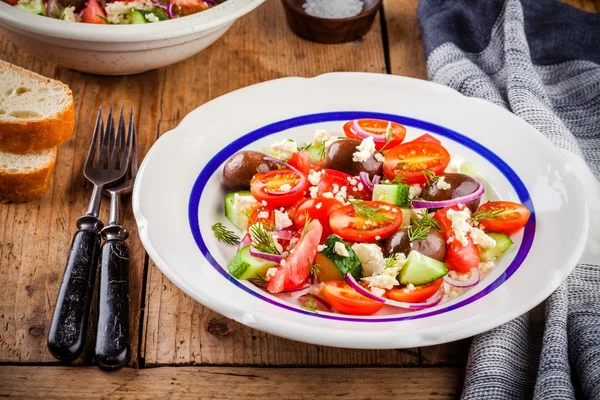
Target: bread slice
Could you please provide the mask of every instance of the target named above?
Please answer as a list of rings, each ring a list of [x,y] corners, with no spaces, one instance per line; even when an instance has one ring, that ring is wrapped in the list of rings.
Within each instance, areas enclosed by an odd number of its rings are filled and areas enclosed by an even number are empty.
[[[41,196],[46,190],[51,178],[56,161],[56,156],[57,152],[55,148],[50,150],[46,150],[41,152],[23,155],[0,151],[0,202],[24,202],[31,201]]]
[[[50,79],[0,60],[0,150],[19,154],[34,153],[54,148],[70,138],[74,129],[74,107],[72,93],[68,86],[58,81]]]

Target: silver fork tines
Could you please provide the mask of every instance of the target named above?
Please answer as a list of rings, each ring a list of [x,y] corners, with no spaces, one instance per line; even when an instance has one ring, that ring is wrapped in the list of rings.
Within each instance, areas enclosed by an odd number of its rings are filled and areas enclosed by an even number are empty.
[[[125,177],[131,154],[131,136],[125,142],[125,126],[123,116],[123,107],[121,110],[115,139],[114,129],[113,108],[111,105],[106,122],[106,128],[102,119],[102,107],[99,111],[95,127],[93,138],[85,165],[84,172],[85,178],[92,183],[94,187],[87,211],[87,215],[97,217],[100,202],[103,189],[107,186],[116,183]]]

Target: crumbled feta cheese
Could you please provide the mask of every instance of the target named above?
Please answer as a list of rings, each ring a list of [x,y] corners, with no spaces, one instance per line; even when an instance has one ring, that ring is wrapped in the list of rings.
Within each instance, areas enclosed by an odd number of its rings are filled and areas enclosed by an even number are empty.
[[[341,242],[336,242],[334,246],[334,252],[343,257],[349,257],[350,255],[347,249],[345,244]]]
[[[317,146],[318,146],[326,142],[331,137],[327,131],[323,129],[317,129],[314,136],[313,140],[312,145]]]
[[[269,217],[269,212],[267,211],[262,211],[257,215],[258,219],[268,219]]]
[[[275,224],[278,230],[279,229],[283,229],[293,225],[293,223],[289,217],[287,213],[282,212],[278,210],[274,210],[275,220]]]
[[[316,209],[320,209],[322,207],[322,203],[320,202],[316,204],[315,207]]]
[[[289,184],[288,183],[281,185],[278,190],[281,192],[289,192],[292,188],[293,187]]]
[[[362,280],[368,283],[370,288],[374,287],[386,289],[390,289],[399,284],[396,278],[387,274],[378,274],[371,276],[362,278]]]
[[[480,263],[478,269],[479,269],[480,273],[484,273],[494,268],[495,267],[495,263],[494,260],[492,260],[484,263]]]
[[[412,199],[417,197],[421,194],[422,190],[421,186],[418,184],[414,184],[409,187],[409,190],[408,195],[409,199]]]
[[[467,221],[470,216],[470,212],[468,208],[458,211],[451,209],[447,210],[447,217],[452,223],[452,227],[455,237],[463,246],[467,246],[468,242],[467,235],[470,231],[472,227]]]
[[[339,201],[345,204],[348,196],[347,195],[347,188],[346,186],[342,186],[339,191],[339,192],[335,194],[335,198]]]
[[[159,18],[153,13],[151,12],[144,15],[145,19],[150,22],[158,22],[159,20]]]
[[[250,210],[258,206],[258,201],[251,195],[240,196],[237,192],[234,196],[233,211],[237,214],[246,214]]]
[[[356,148],[357,151],[353,154],[352,160],[355,162],[364,162],[368,160],[375,151],[375,145],[373,137],[368,137],[363,139],[360,144]]]
[[[290,158],[293,153],[297,152],[297,145],[295,141],[286,139],[279,142],[274,143],[270,146],[270,150],[268,153],[274,157],[282,160],[286,160]]]
[[[107,3],[105,8],[107,16],[106,18],[108,22],[115,24],[126,24],[130,23],[131,15],[131,10],[135,9],[143,11],[152,11],[156,7],[151,0],[136,0],[134,1],[118,1]]]
[[[449,183],[445,182],[445,178],[443,175],[436,180],[436,187],[441,190],[446,190],[451,189],[451,185]]]
[[[470,235],[475,245],[478,245],[483,248],[487,248],[491,249],[496,247],[496,241],[479,228],[471,228]]]
[[[340,188],[338,184],[334,183],[333,185],[332,183],[332,193],[335,194],[339,192]]]
[[[357,185],[357,187],[358,191],[362,191],[364,188],[364,186],[362,182],[359,182]]]
[[[268,204],[266,200],[263,200],[262,199],[261,204],[266,207]]]
[[[274,243],[276,248],[280,255],[284,250],[282,245],[278,242],[276,238],[274,238]]]
[[[319,172],[313,172],[308,175],[308,179],[311,184],[311,185],[316,186],[320,183],[323,172],[321,171]]]
[[[341,139],[340,138],[336,136],[331,136],[326,142],[325,140],[324,146],[325,144],[325,148],[329,148],[331,145],[332,144],[337,141]]]
[[[78,20],[76,15],[75,14],[75,6],[67,6],[69,7],[65,7],[63,11],[60,19],[65,20],[63,21],[77,22]]]
[[[363,268],[363,276],[370,276],[374,274],[381,273],[385,270],[385,266],[383,254],[381,249],[378,245],[371,243],[355,243],[352,248],[360,261]]]
[[[453,242],[454,241],[454,237],[450,236],[447,241],[447,244],[449,244]]]
[[[457,155],[453,155],[449,163],[444,172],[455,173],[459,173],[461,165],[464,163],[464,159],[461,156]]]
[[[318,197],[318,193],[319,189],[318,186],[311,186],[309,189],[310,196],[311,198],[315,198]]]
[[[383,297],[384,296],[386,291],[385,290],[378,287],[371,287],[369,288],[370,292],[379,297]]]
[[[272,279],[276,274],[278,269],[277,267],[273,267],[268,269],[265,275],[265,280],[268,281]]]
[[[331,192],[324,192],[322,195],[322,197],[327,198],[334,198],[334,194]]]
[[[327,248],[327,246],[323,244],[319,245],[317,247],[318,252],[321,252]]]
[[[375,152],[374,154],[375,160],[379,162],[383,162],[385,161],[385,157],[382,153],[378,152]]]
[[[381,238],[381,236],[377,235],[376,237],[375,235],[375,238],[378,242]]]

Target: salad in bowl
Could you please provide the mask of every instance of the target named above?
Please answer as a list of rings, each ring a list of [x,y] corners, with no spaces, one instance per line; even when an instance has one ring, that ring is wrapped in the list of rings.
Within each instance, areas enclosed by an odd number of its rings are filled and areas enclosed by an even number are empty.
[[[292,138],[274,143],[262,152],[243,150],[233,155],[224,165],[222,183],[229,193],[224,198],[224,213],[235,228],[219,222],[212,226],[215,238],[239,249],[226,268],[232,277],[250,282],[265,291],[311,311],[361,315],[372,315],[387,309],[407,311],[430,308],[457,296],[478,284],[483,276],[495,267],[496,262],[513,244],[511,237],[526,225],[531,213],[524,205],[499,199],[486,179],[477,172],[476,166],[457,155],[451,156],[440,140],[429,134],[406,139],[406,128],[399,123],[375,119],[356,119],[343,124],[343,136],[332,135],[323,129],[317,130],[311,143],[298,144]]]
[[[142,24],[172,19],[193,14],[204,11],[227,0],[107,0],[1,0],[7,3],[30,13],[66,21],[99,24]]]

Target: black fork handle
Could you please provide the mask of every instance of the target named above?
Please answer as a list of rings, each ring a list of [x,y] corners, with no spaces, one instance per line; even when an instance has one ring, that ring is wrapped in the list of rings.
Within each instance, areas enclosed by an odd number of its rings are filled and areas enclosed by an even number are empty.
[[[93,293],[100,247],[100,234],[103,224],[97,217],[89,216],[83,216],[78,219],[77,224],[79,230],[74,235],[64,274],[56,303],[48,338],[48,348],[52,355],[58,359],[67,361],[74,360],[80,356],[84,350],[88,323]]]
[[[124,240],[128,235],[126,230],[118,225],[109,225],[101,232],[105,240],[101,250],[101,257],[99,293],[98,322],[97,326],[95,352],[95,359],[98,365],[106,369],[114,369],[122,367],[129,362],[131,355],[129,328],[129,250]]]

